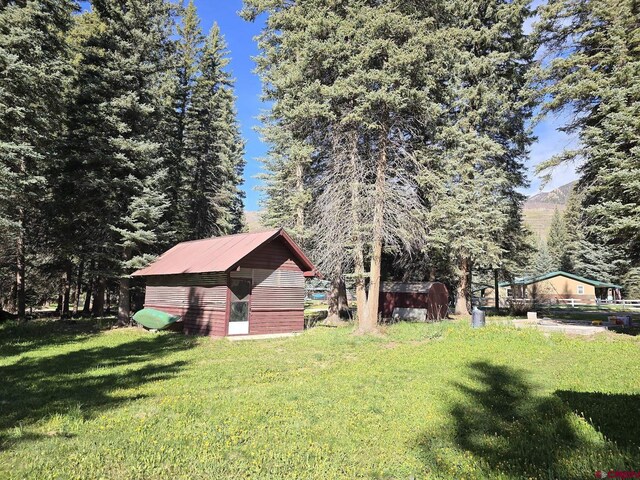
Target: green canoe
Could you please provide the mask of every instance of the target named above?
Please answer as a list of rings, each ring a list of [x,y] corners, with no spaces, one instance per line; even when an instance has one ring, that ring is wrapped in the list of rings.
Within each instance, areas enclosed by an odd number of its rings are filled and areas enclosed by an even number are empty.
[[[177,315],[173,315],[165,312],[149,308],[144,308],[134,314],[133,318],[136,322],[149,329],[160,330],[165,328],[179,320],[181,317]]]

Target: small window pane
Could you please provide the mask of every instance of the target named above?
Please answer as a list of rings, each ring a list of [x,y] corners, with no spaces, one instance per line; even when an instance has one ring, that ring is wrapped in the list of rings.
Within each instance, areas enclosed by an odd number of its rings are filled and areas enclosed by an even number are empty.
[[[578,285],[577,288],[577,294],[581,295],[584,294],[584,286],[582,285]]]
[[[248,321],[248,306],[249,306],[248,302],[242,301],[240,302],[232,302],[230,307],[230,315],[229,322],[243,322]]]

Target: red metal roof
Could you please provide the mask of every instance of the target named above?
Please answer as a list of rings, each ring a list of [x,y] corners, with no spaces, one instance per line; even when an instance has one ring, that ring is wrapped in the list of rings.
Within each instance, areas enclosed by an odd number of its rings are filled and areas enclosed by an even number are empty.
[[[156,260],[148,266],[133,273],[133,276],[167,275],[189,273],[224,272],[234,269],[240,261],[259,247],[280,237],[291,250],[302,267],[306,277],[316,269],[300,248],[283,229],[273,229],[267,231],[232,235],[185,242],[178,244],[163,254]]]

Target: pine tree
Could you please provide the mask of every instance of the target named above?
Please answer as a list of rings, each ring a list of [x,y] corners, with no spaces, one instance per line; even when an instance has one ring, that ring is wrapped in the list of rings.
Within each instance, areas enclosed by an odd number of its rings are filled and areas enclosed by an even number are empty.
[[[555,271],[556,268],[555,261],[549,250],[547,243],[543,240],[539,239],[536,253],[533,259],[533,262],[530,269],[530,273],[534,276],[540,276]]]
[[[170,235],[166,223],[158,221],[158,209],[165,207],[166,164],[163,156],[170,148],[164,144],[163,134],[169,113],[165,103],[168,79],[174,74],[172,33],[175,13],[173,7],[162,0],[129,0],[116,4],[97,0],[77,34],[79,50],[74,108],[70,115],[69,162],[79,166],[84,178],[78,178],[82,200],[93,200],[78,206],[79,225],[85,223],[94,234],[89,237],[100,241],[89,245],[89,255],[100,275],[94,281],[97,304],[95,314],[100,314],[103,291],[107,286],[106,279],[121,274],[119,321],[128,322],[129,299],[128,288],[130,270],[141,260],[166,248]]]
[[[547,245],[550,255],[553,260],[554,270],[559,270],[571,273],[574,269],[567,249],[568,245],[569,237],[564,215],[556,208],[553,215],[547,240]]]
[[[557,0],[540,8],[540,19],[536,28],[539,39],[548,56],[541,61],[535,78],[541,98],[545,99],[543,114],[567,110],[573,113],[562,130],[578,134],[580,141],[579,148],[564,152],[541,165],[540,169],[545,170],[561,163],[578,159],[582,164],[578,189],[583,196],[582,204],[585,211],[585,238],[603,251],[612,253],[616,261],[615,279],[623,280],[628,272],[640,269],[640,154],[638,147],[640,139],[640,94],[637,87],[640,70],[638,27],[639,3],[635,0]],[[598,251],[592,251],[594,260]]]
[[[268,120],[274,146],[270,160],[271,176],[267,188],[273,218],[281,218],[312,232],[314,257],[327,274],[336,278],[346,271],[355,279],[359,327],[360,332],[374,331],[376,327],[383,250],[412,251],[424,237],[424,225],[419,217],[422,204],[415,185],[416,171],[420,166],[416,159],[416,148],[421,147],[414,134],[435,108],[426,84],[430,76],[427,67],[431,50],[431,21],[410,2],[401,6],[367,1],[326,3],[310,2],[294,4],[256,0],[246,2],[245,16],[252,18],[265,11],[270,15],[261,40],[262,56],[259,63],[267,98],[274,103]],[[304,216],[314,219],[304,223]]]
[[[217,235],[224,235],[241,229],[241,214],[239,206],[242,196],[239,186],[244,165],[243,154],[244,146],[239,133],[234,104],[233,81],[226,69],[229,62],[227,48],[218,26],[214,25],[206,41],[202,51],[189,108],[185,120],[185,157],[190,169],[191,183],[190,195],[191,201],[189,212],[190,229],[192,238],[204,238]]]
[[[565,252],[568,262],[572,268],[571,272],[579,275],[604,281],[613,281],[617,263],[613,250],[592,233],[588,227],[588,217],[583,207],[584,195],[578,191],[574,191],[569,197],[564,215],[564,222],[566,226],[566,239]]]
[[[78,6],[72,0],[34,0],[29,2],[7,1],[0,3],[0,71],[0,104],[4,106],[0,111],[0,228],[11,230],[14,244],[16,281],[16,307],[18,316],[24,319],[26,306],[25,289],[26,256],[33,222],[40,210],[40,204],[47,191],[49,180],[46,175],[46,161],[56,155],[57,139],[61,134],[64,104],[59,94],[64,88],[64,79],[68,56],[64,37],[71,23],[71,13]]]
[[[516,245],[522,225],[520,211],[523,197],[516,190],[525,185],[523,162],[531,139],[525,123],[532,114],[526,87],[528,70],[532,64],[533,46],[523,32],[523,25],[530,14],[527,1],[471,2],[461,0],[449,2],[441,9],[439,34],[443,45],[438,60],[446,69],[445,75],[439,80],[445,109],[437,127],[430,153],[425,160],[429,164],[428,173],[422,180],[422,186],[431,206],[428,222],[431,227],[431,248],[439,248],[442,255],[448,255],[458,268],[456,314],[466,313],[470,304],[470,274],[475,265],[486,268],[498,269],[510,252],[506,250]]]
[[[189,173],[189,163],[187,159],[185,150],[187,114],[191,106],[191,100],[198,73],[198,65],[205,39],[200,26],[200,22],[194,2],[190,0],[186,7],[182,11],[182,20],[177,29],[178,36],[176,48],[176,75],[174,89],[170,97],[173,101],[174,121],[174,131],[169,133],[168,138],[172,138],[171,147],[172,155],[167,165],[169,183],[167,188],[170,204],[167,211],[172,213],[168,219],[176,233],[178,240],[189,240],[191,236],[189,217],[191,199],[190,194],[191,181]]]

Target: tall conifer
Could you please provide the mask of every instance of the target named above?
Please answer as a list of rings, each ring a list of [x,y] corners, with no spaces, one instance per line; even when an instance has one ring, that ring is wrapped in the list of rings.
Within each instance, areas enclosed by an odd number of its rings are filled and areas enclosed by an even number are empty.
[[[185,118],[185,156],[190,173],[189,195],[190,201],[188,217],[190,224],[190,231],[193,238],[203,238],[231,233],[241,228],[241,213],[237,204],[243,196],[239,188],[244,162],[242,157],[244,146],[241,140],[235,112],[232,77],[226,69],[229,63],[227,47],[218,27],[215,24],[205,42],[198,65],[198,74],[195,80],[189,108]]]

